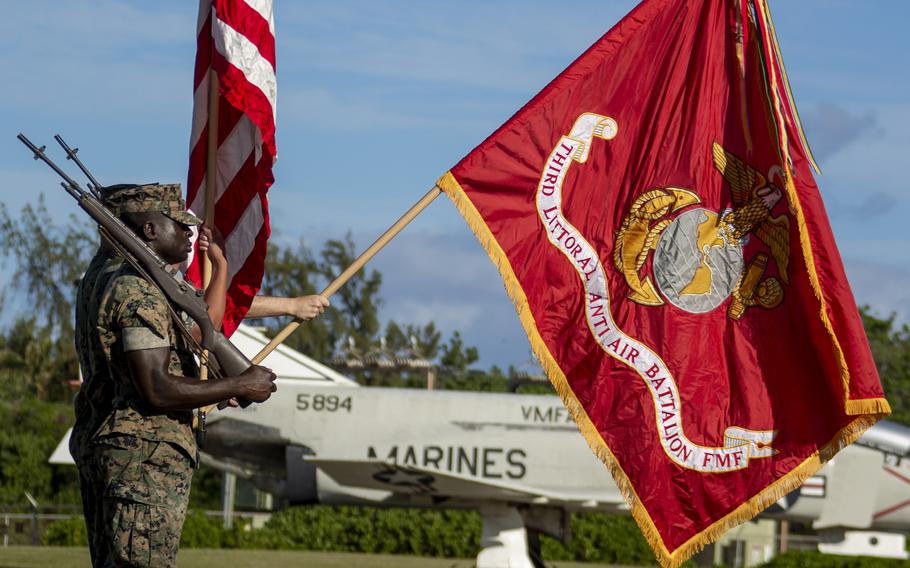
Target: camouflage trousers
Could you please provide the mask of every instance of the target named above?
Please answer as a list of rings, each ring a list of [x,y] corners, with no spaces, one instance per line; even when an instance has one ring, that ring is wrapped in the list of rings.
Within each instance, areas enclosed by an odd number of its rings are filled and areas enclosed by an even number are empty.
[[[116,435],[94,440],[90,449],[78,463],[82,495],[93,567],[175,567],[181,532],[186,515],[193,470],[191,459],[180,449],[170,443],[150,441],[125,435]]]

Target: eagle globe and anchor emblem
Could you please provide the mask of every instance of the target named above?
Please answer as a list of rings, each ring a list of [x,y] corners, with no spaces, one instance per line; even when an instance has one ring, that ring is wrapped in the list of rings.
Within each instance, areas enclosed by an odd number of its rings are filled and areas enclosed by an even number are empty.
[[[694,190],[676,187],[655,187],[635,197],[618,228],[612,260],[628,286],[627,298],[646,306],[659,306],[668,302],[690,313],[703,314],[721,306],[728,298],[727,315],[737,321],[749,307],[772,308],[782,303],[789,259],[789,216],[773,214],[784,193],[774,182],[774,170],[766,176],[714,142],[712,149],[713,164],[730,187],[732,207],[717,212],[706,208]],[[774,456],[776,431],[751,428],[734,422],[714,433],[713,440],[722,439],[722,444],[699,442],[684,425],[684,406],[676,376],[656,350],[626,332],[613,320],[608,276],[596,249],[566,217],[563,210],[564,183],[572,163],[586,164],[594,139],[613,140],[619,133],[617,121],[608,116],[585,112],[578,117],[569,133],[558,140],[543,166],[535,197],[537,211],[549,242],[571,263],[583,287],[584,317],[593,339],[607,355],[633,371],[645,385],[659,425],[655,433],[666,456],[682,468],[703,472],[727,472],[748,468],[752,460]],[[754,237],[768,248],[745,244]],[[768,266],[772,257],[777,270]],[[746,249],[754,255],[747,260]]]
[[[698,206],[702,201],[694,191],[677,187],[654,188],[636,198],[623,220],[617,235],[613,258],[614,264],[623,275],[630,291],[626,297],[642,305],[659,306],[668,301],[679,309],[696,314],[708,313],[733,296],[727,312],[730,319],[739,320],[748,307],[774,308],[783,301],[789,258],[789,220],[786,215],[773,216],[772,210],[783,196],[783,191],[772,180],[781,168],[774,166],[766,177],[715,142],[712,149],[714,166],[729,184],[732,195],[732,208],[717,212]],[[766,245],[776,265],[778,276],[765,276],[769,261],[769,253],[759,252],[746,263],[744,247],[753,236]],[[641,277],[640,272],[652,251],[653,282],[650,275]]]

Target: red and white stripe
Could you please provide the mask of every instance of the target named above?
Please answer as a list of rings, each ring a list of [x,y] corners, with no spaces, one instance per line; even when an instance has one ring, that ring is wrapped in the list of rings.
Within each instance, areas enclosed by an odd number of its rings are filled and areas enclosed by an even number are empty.
[[[207,142],[210,129],[208,103],[210,70],[214,69],[219,81],[217,128],[218,147],[215,192],[214,223],[224,236],[230,273],[223,332],[229,335],[237,328],[260,287],[264,271],[269,231],[267,192],[273,182],[272,167],[277,154],[275,142],[276,106],[275,42],[272,0],[200,0],[194,84],[194,105],[187,190],[188,207],[201,218],[205,217],[205,192],[207,172]],[[201,258],[195,255],[186,276],[197,285],[201,284]]]

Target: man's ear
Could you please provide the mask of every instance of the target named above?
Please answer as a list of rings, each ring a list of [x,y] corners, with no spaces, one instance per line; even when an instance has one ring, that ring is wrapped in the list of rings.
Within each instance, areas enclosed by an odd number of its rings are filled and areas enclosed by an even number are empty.
[[[157,236],[157,232],[158,227],[153,219],[148,219],[143,223],[142,230],[143,234],[146,241],[152,241],[156,240]]]

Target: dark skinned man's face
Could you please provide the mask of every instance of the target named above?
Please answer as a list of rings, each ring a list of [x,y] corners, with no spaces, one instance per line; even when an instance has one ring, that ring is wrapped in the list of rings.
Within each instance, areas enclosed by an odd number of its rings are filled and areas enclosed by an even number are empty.
[[[177,222],[163,214],[159,214],[149,221],[154,225],[155,237],[149,244],[168,264],[177,264],[186,260],[192,248],[191,241],[192,232],[189,226]]]

